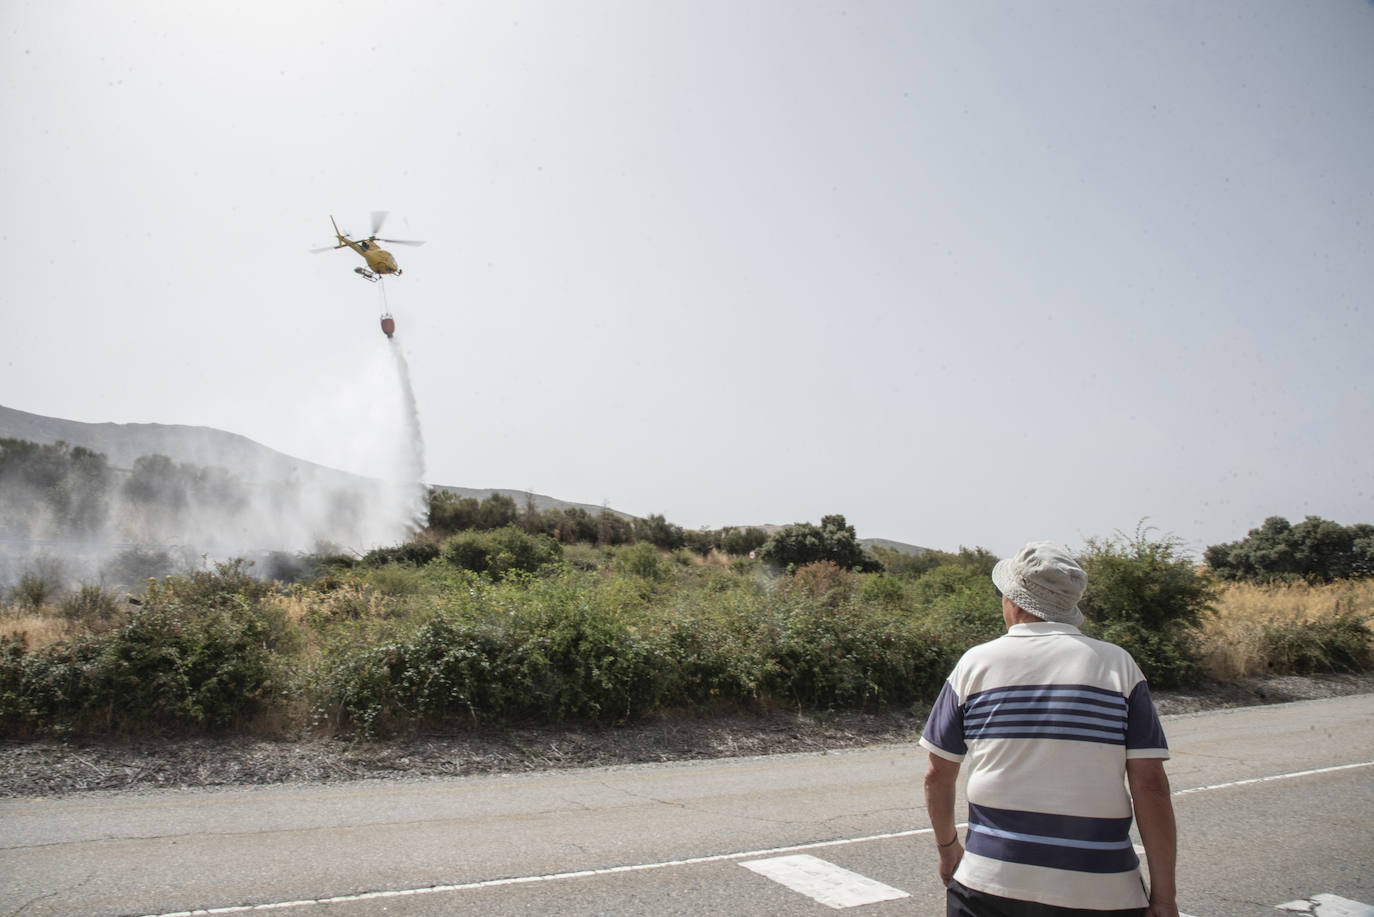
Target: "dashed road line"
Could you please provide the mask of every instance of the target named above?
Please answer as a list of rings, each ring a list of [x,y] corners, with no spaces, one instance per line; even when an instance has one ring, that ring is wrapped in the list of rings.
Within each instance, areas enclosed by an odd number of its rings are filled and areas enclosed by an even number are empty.
[[[765,859],[744,861],[740,865],[834,909],[841,909],[909,897],[909,893],[869,878],[808,854],[795,854]]]
[[[1318,894],[1309,899],[1290,902],[1276,906],[1276,909],[1299,914],[1315,915],[1313,917],[1374,917],[1374,906],[1330,894]]]

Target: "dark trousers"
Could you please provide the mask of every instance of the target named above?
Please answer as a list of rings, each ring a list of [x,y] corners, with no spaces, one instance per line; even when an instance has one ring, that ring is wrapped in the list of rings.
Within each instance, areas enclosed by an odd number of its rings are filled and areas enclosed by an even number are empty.
[[[1108,911],[1067,908],[1032,902],[1005,898],[966,888],[955,881],[951,881],[947,889],[947,906],[946,917],[1144,917],[1146,908],[1134,908]]]

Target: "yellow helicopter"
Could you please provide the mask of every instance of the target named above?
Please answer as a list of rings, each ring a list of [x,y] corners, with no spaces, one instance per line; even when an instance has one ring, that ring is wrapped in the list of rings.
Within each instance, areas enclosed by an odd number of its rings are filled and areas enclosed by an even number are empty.
[[[368,267],[355,267],[355,272],[371,282],[377,282],[381,275],[391,274],[399,276],[403,273],[392,254],[375,243],[411,245],[416,246],[426,244],[422,241],[390,239],[379,238],[377,234],[388,215],[388,211],[375,211],[371,213],[372,223],[371,234],[365,239],[355,241],[339,231],[334,218],[330,217],[338,243],[333,246],[312,249],[312,253],[320,253],[346,247],[351,248],[364,258]]]

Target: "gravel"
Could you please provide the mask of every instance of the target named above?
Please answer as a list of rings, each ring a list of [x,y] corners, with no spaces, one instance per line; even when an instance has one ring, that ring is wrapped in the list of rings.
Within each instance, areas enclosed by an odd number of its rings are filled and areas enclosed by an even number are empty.
[[[426,778],[828,750],[915,741],[928,710],[924,708],[876,712],[786,713],[662,717],[618,726],[575,726],[453,730],[400,736],[379,742],[364,742],[342,737],[271,739],[251,735],[16,740],[0,741],[0,797],[58,796],[93,791],[136,791],[164,787],[196,787],[335,782],[364,779]],[[1359,675],[1275,676],[1178,692],[1157,692],[1154,699],[1160,714],[1174,714],[1374,692],[1374,672]]]

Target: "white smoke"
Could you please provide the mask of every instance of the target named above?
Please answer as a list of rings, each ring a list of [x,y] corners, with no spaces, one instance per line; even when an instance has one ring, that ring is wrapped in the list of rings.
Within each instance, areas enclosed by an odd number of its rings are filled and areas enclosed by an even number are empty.
[[[182,430],[176,458],[141,458],[125,471],[114,465],[96,507],[77,523],[53,516],[44,493],[12,477],[0,480],[0,598],[37,562],[50,568],[58,557],[66,571],[65,585],[102,580],[111,559],[131,553],[159,553],[175,559],[180,567],[282,552],[287,554],[338,551],[356,554],[405,541],[424,524],[427,508],[422,437],[418,408],[400,340],[379,337],[355,372],[312,397],[292,398],[288,407],[313,446],[313,464],[254,447],[229,456],[219,431]]]

